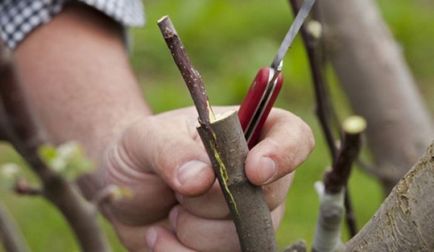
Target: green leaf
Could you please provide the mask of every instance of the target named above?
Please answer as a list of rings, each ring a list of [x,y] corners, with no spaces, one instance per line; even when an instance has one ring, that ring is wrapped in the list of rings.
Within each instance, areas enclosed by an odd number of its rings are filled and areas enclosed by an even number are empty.
[[[41,146],[40,146],[38,150],[38,153],[41,159],[47,163],[49,163],[48,164],[58,156],[58,152],[54,145],[45,144]]]

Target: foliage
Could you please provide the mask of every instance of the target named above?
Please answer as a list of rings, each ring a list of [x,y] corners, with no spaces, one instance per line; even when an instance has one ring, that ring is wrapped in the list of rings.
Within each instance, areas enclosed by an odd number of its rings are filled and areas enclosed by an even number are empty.
[[[41,158],[53,169],[57,172],[61,174],[70,181],[74,181],[76,178],[84,173],[88,173],[92,171],[93,166],[90,160],[86,158],[80,145],[74,142],[67,142],[57,147],[50,145],[44,145],[40,147],[38,151]]]

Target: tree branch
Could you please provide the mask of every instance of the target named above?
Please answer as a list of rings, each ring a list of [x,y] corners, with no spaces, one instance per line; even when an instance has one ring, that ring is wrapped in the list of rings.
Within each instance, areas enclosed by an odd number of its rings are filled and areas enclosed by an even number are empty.
[[[12,220],[1,202],[0,203],[0,240],[4,247],[5,251],[12,252],[23,252],[30,251],[27,245],[20,232],[17,228],[15,224]]]
[[[76,189],[58,174],[48,167],[40,158],[38,154],[38,149],[44,142],[43,138],[23,95],[15,69],[12,62],[11,55],[0,43],[0,81],[1,85],[0,94],[0,102],[4,109],[4,113],[0,113],[0,115],[5,117],[0,120],[5,122],[6,132],[8,133],[7,138],[36,174],[42,182],[43,188],[43,195],[60,210],[70,225],[83,251],[107,251],[109,249],[101,230],[98,225],[95,216],[95,209],[83,199]]]
[[[317,227],[314,239],[313,250],[322,252],[335,251],[341,246],[340,231],[341,221],[345,213],[344,202],[345,191],[351,171],[351,167],[359,152],[361,144],[361,135],[366,127],[366,123],[362,117],[353,116],[345,120],[343,125],[344,135],[343,142],[336,159],[336,161],[331,170],[325,174],[323,182],[316,185],[317,190],[320,198],[320,211],[317,223]]]
[[[199,114],[199,119],[200,127],[197,129],[208,154],[229,208],[236,227],[239,238],[242,251],[259,251],[264,252],[271,251],[275,251],[276,247],[274,237],[274,232],[269,210],[264,198],[261,188],[252,185],[247,179],[244,172],[244,163],[247,156],[248,150],[247,144],[236,112],[219,120],[210,120],[209,116],[211,111],[203,84],[199,74],[193,67],[173,26],[168,17],[164,17],[159,20],[158,24],[168,46],[181,73],[184,78],[192,96]]]
[[[417,89],[416,84],[402,54],[402,49],[394,40],[392,35],[377,8],[375,0],[349,0],[345,1],[335,0],[317,2],[321,12],[326,49],[337,76],[355,112],[368,120],[367,137],[368,143],[376,163],[374,170],[368,170],[382,181],[384,190],[387,194],[398,180],[403,176],[422,153],[434,135],[432,120]]]
[[[335,164],[338,150],[335,143],[335,139],[331,125],[330,118],[333,118],[338,121],[335,111],[331,103],[328,98],[329,96],[326,79],[324,75],[324,64],[323,43],[320,43],[320,39],[322,35],[322,25],[317,21],[313,20],[302,26],[300,31],[309,61],[314,90],[316,104],[316,108],[315,110],[328,147],[333,165]],[[350,236],[354,236],[357,232],[357,228],[356,221],[348,188],[345,192],[344,202],[346,217],[346,221]],[[294,13],[297,13],[301,7],[299,0],[289,0],[290,5]],[[315,13],[318,13],[318,8],[315,8]]]
[[[366,127],[366,123],[364,119],[357,116],[353,116],[346,119],[343,124],[344,136],[343,140],[342,145],[337,156],[335,164],[332,166],[332,170],[325,175],[324,182],[326,192],[331,193],[338,193],[346,187],[348,180],[350,176],[351,170],[352,165],[357,158],[361,147],[361,135],[364,131]]]
[[[424,155],[394,188],[376,213],[360,232],[345,245],[345,251],[434,251],[434,239],[433,239],[434,227],[434,141]]]
[[[324,74],[324,71],[321,60],[321,50],[319,40],[321,34],[321,30],[319,30],[319,34],[315,34],[315,32],[309,31],[305,23],[301,28],[300,32],[307,54],[312,77],[316,104],[316,108],[315,110],[329,150],[332,161],[333,164],[336,158],[337,152],[335,141],[335,139],[329,118],[331,118],[331,104],[328,98],[328,93],[326,87],[326,82]],[[297,0],[289,0],[294,14],[298,13],[301,6],[300,2]],[[318,21],[310,21],[306,24],[311,24]],[[320,23],[315,23],[315,24],[319,25],[319,29],[321,29]]]
[[[193,66],[177,33],[169,17],[165,16],[158,20],[158,25],[167,44],[175,62],[178,67],[183,78],[187,86],[199,115],[199,118],[202,124],[209,124],[209,121],[215,119],[214,114],[209,104],[208,99],[201,75]]]

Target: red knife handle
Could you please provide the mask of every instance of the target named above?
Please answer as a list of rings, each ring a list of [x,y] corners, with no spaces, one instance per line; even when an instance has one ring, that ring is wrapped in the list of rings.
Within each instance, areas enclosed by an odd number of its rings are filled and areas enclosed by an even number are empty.
[[[238,114],[243,131],[250,149],[257,143],[260,133],[282,86],[283,80],[282,73],[278,73],[278,75],[272,83],[272,79],[275,73],[274,68],[266,67],[259,70],[246,96],[240,106]]]

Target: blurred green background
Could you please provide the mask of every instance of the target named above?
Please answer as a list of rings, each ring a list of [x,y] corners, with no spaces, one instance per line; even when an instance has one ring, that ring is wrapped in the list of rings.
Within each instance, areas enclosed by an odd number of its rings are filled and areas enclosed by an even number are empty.
[[[292,20],[292,15],[286,0],[276,1],[262,1],[256,0],[246,1],[204,0],[164,1],[151,0],[145,1],[147,20],[146,28],[132,29],[132,43],[131,60],[135,71],[143,87],[144,95],[156,113],[193,104],[156,25],[156,21],[159,17],[169,14],[181,37],[195,66],[201,73],[208,89],[210,100],[213,105],[223,105],[238,104],[245,94],[258,68],[270,64],[278,47]],[[313,111],[314,105],[311,84],[305,53],[299,37],[286,57],[284,66],[285,84],[279,97],[277,106],[290,110],[302,117],[314,130],[317,145],[310,157],[297,171],[297,175],[288,196],[286,214],[277,236],[280,247],[299,239],[306,239],[310,245],[315,227],[318,204],[318,200],[313,188],[313,183],[321,178],[324,170],[331,162]],[[426,0],[397,0],[393,1],[381,0],[379,6],[394,35],[400,44],[430,109],[434,112],[434,69],[434,2]],[[17,197],[3,188],[0,192],[1,198],[17,221],[33,251],[78,251],[70,232],[59,214],[43,200],[34,198]],[[357,169],[350,180],[350,189],[359,226],[363,225],[372,215],[378,207],[382,200],[381,190],[376,181]],[[346,100],[335,81],[331,70],[329,76],[333,101],[341,118],[351,113]],[[6,145],[0,145],[0,163],[11,162],[21,162],[18,156]],[[115,251],[123,251],[108,224],[104,223]]]

